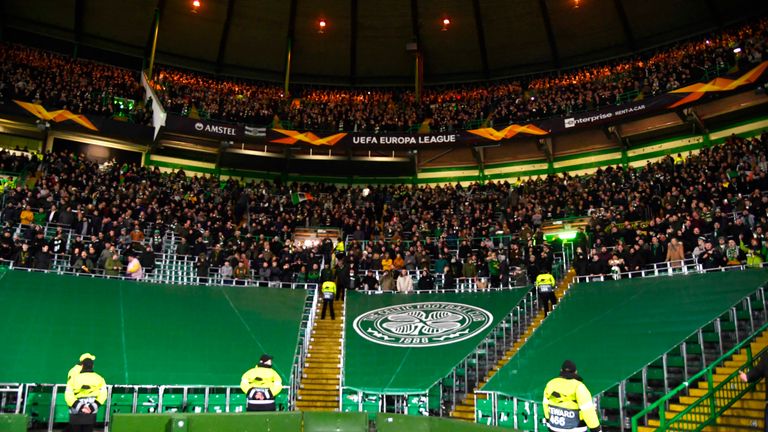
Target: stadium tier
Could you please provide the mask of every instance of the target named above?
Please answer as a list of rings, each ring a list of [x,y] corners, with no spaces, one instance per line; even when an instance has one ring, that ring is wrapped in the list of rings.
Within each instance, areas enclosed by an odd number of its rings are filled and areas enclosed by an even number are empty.
[[[747,298],[757,299],[749,310],[765,313],[764,297],[760,293],[768,281],[768,270],[742,271],[619,280],[600,283],[582,283],[573,285],[550,318],[545,321],[507,364],[496,373],[482,390],[532,405],[526,414],[520,412],[519,419],[513,418],[510,404],[506,405],[507,426],[530,424],[528,417],[541,417],[540,402],[546,382],[558,371],[564,359],[571,359],[578,367],[578,371],[594,395],[605,393],[649,367],[660,368],[658,361],[690,339],[687,354],[709,357],[709,363],[722,355],[724,338],[739,340],[739,330],[743,339],[756,330],[750,314],[740,315],[747,323],[740,323],[731,310],[737,307],[741,310]],[[650,379],[664,381],[660,389],[670,388],[671,373],[666,370]],[[614,408],[605,394],[602,398],[603,409]],[[615,407],[623,406],[629,398],[622,393]],[[684,380],[693,375],[692,369],[675,378]],[[707,354],[703,354],[706,342],[715,347]],[[718,319],[717,329],[708,326]],[[705,329],[706,337],[699,335],[700,329]],[[727,337],[719,333],[729,328]],[[675,363],[676,370],[684,365]],[[482,414],[490,417],[490,410]],[[707,359],[699,360],[706,366]]]
[[[307,294],[306,290],[150,284],[83,277],[63,276],[5,270],[0,279],[0,326],[3,330],[3,348],[0,352],[0,382],[48,383],[53,384],[64,383],[68,369],[77,362],[83,352],[97,353],[100,372],[114,385],[184,385],[237,386],[243,372],[255,365],[263,353],[274,355],[275,369],[288,381],[291,375]]]
[[[510,430],[541,432],[649,432],[768,430],[764,392],[768,373],[768,2],[764,0],[384,0],[265,0],[0,0],[0,432],[32,430],[79,432],[396,432],[470,432]]]

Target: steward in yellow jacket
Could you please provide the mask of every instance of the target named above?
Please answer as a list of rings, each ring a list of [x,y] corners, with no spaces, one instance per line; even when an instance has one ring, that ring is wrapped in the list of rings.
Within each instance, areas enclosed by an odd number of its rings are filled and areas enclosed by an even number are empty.
[[[584,432],[588,429],[593,432],[598,432],[602,430],[600,426],[595,406],[589,391],[582,381],[581,377],[577,373],[576,366],[571,360],[566,360],[562,366],[560,376],[549,381],[544,390],[543,405],[546,424],[551,432]]]
[[[69,412],[70,416],[70,426],[69,430],[73,432],[92,432],[96,421],[96,416],[100,406],[105,403],[108,395],[106,384],[103,378],[98,374],[93,371],[93,359],[87,358],[81,362],[81,367],[80,371],[69,379],[66,386],[65,395],[65,401],[70,408]]]
[[[537,276],[535,283],[538,293],[540,307],[543,309],[547,316],[551,309],[557,302],[557,298],[555,294],[556,282],[554,276],[548,273],[542,273]]]
[[[272,357],[264,353],[261,357],[257,366],[244,373],[242,377],[240,386],[242,390],[247,396],[247,411],[276,411],[275,396],[282,391],[282,380],[280,376],[272,367]]]

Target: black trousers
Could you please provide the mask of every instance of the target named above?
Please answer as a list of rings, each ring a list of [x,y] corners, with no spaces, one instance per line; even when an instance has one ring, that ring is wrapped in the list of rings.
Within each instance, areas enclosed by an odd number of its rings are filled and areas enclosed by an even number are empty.
[[[321,315],[321,319],[325,319],[326,311],[326,310],[330,305],[330,313],[331,319],[335,320],[335,316],[333,303],[333,299],[325,299],[324,297],[323,302],[323,306]]]
[[[539,302],[542,309],[545,313],[545,317],[550,312],[552,307],[557,303],[557,298],[553,291],[547,292],[539,292]]]
[[[68,432],[93,432],[96,420],[96,414],[70,414],[70,421],[69,425]]]
[[[276,411],[276,405],[274,401],[271,401],[271,403],[265,404],[247,404],[246,412],[251,412],[275,411]]]
[[[336,300],[340,300],[343,301],[345,297],[345,293],[347,288],[346,285],[341,284],[337,284],[337,289],[335,297]]]

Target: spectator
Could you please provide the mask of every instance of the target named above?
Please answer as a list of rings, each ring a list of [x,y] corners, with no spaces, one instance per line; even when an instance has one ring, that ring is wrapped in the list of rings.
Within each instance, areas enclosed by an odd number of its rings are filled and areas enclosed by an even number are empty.
[[[112,251],[111,255],[105,261],[104,269],[105,275],[110,276],[119,276],[122,269],[122,265],[119,254],[115,251]]]
[[[92,261],[88,256],[87,251],[81,251],[77,257],[74,263],[73,268],[75,272],[92,274],[94,270],[94,265]],[[77,247],[75,250],[78,251]]]
[[[667,247],[667,251],[666,262],[671,262],[673,267],[678,267],[682,266],[680,262],[684,260],[685,256],[683,244],[678,242],[677,238],[672,238],[670,242]]]
[[[203,252],[198,255],[198,258],[196,264],[196,272],[198,279],[199,283],[204,284],[208,284],[208,279],[210,267],[210,262],[206,254]]]
[[[229,261],[225,261],[221,268],[219,270],[219,274],[224,284],[230,284],[232,280],[233,274],[233,269]]]
[[[435,286],[435,279],[430,273],[427,269],[423,269],[420,273],[421,273],[417,283],[417,291],[430,291],[434,290]]]
[[[128,262],[126,272],[129,277],[134,280],[139,280],[143,278],[143,270],[140,262],[138,258],[133,255],[128,255]]]
[[[413,282],[407,270],[402,269],[396,283],[397,287],[397,291],[401,293],[409,293],[413,291]]]
[[[49,251],[49,247],[47,244],[43,244],[41,248],[36,253],[33,260],[35,270],[36,269],[45,270],[49,270],[51,267],[51,263],[52,257]]]

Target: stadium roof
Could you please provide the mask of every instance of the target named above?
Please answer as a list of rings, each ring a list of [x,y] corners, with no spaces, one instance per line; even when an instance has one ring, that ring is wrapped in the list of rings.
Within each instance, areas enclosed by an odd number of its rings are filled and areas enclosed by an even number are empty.
[[[578,65],[656,46],[756,15],[768,3],[763,0],[579,0],[577,9],[573,0],[202,0],[198,11],[193,13],[192,0],[0,0],[3,30],[46,35],[140,57],[149,51],[155,9],[162,11],[157,61],[206,71],[280,81],[284,77],[287,39],[293,39],[292,80],[298,82],[353,84],[406,84],[414,82],[414,54],[406,51],[406,44],[416,42],[423,53],[426,83],[485,79]],[[318,32],[321,17],[328,22],[323,34]],[[451,19],[447,30],[443,32],[443,18]]]

